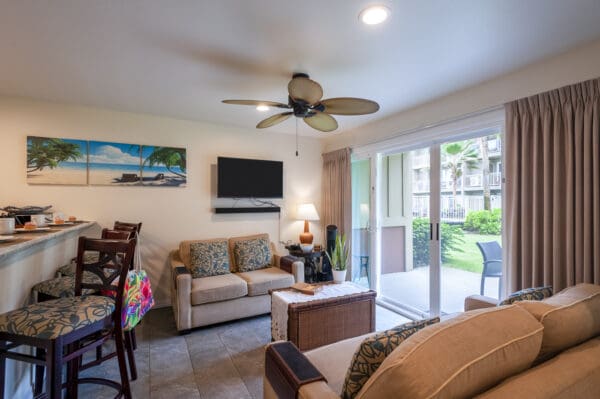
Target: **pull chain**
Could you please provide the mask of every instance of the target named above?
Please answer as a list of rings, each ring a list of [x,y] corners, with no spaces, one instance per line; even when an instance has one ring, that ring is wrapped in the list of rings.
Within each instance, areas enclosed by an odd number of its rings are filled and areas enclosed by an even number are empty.
[[[295,136],[296,142],[296,153],[295,153],[298,158],[299,151],[298,153],[298,118],[294,118],[296,119],[296,138]]]

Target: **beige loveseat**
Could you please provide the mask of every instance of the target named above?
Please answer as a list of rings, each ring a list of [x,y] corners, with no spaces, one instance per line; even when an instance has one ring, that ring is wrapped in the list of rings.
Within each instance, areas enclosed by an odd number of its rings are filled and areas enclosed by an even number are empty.
[[[465,312],[453,318],[429,326],[412,335],[391,352],[358,393],[357,398],[475,398],[479,399],[538,398],[570,399],[577,398],[600,398],[600,285],[582,284],[564,290],[542,301],[524,301],[506,306],[482,308],[485,301],[478,302],[480,309]],[[315,349],[304,354],[309,361],[327,379],[300,385],[297,397],[305,399],[340,398],[346,373],[356,349],[368,334]],[[264,383],[264,398],[278,398],[276,391],[285,391],[287,381],[295,381],[289,374],[295,367],[284,359],[279,363],[271,360]]]
[[[271,300],[268,290],[288,287],[295,283],[296,275],[301,279],[303,275],[303,263],[292,264],[292,274],[280,269],[279,264],[280,256],[276,254],[274,243],[270,244],[272,256],[271,267],[240,273],[235,272],[207,277],[192,278],[190,250],[191,246],[194,242],[213,242],[222,241],[227,239],[184,241],[180,243],[179,249],[171,252],[170,261],[172,276],[171,291],[172,305],[178,330],[182,333],[187,332],[193,328],[236,319],[269,313],[271,309]],[[233,253],[236,243],[249,240],[264,238],[270,243],[267,233],[251,236],[228,238],[228,248],[230,260],[230,266],[233,271],[237,270],[236,259]]]

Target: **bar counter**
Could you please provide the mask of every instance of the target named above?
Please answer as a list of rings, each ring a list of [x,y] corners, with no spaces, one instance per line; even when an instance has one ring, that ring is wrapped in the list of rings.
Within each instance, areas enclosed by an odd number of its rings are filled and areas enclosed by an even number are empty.
[[[54,277],[57,268],[68,263],[76,255],[79,236],[100,237],[100,226],[94,222],[81,222],[73,225],[53,226],[46,232],[24,233],[13,233],[16,239],[10,242],[0,243],[0,313],[4,313],[28,304],[32,301],[31,287],[37,283]],[[6,397],[31,397],[29,366],[21,362],[16,363],[8,359],[6,374]]]

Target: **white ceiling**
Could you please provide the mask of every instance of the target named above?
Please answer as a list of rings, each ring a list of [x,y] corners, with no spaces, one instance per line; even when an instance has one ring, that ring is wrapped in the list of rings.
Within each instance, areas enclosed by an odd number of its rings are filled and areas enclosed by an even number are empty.
[[[285,0],[103,0],[93,1],[71,0],[0,0],[0,94],[21,96],[253,128],[260,119],[276,112],[260,113],[252,107],[225,105],[220,100],[229,98],[269,100],[287,102],[286,87],[293,71],[305,71],[323,86],[325,97],[350,96],[373,99],[382,106],[378,113],[365,116],[338,116],[340,132],[492,78],[600,36],[600,0],[488,0],[420,1],[410,0],[384,1],[392,10],[391,18],[382,26],[370,27],[360,25],[357,15],[369,0],[305,0],[301,2]],[[291,119],[269,130],[286,133],[294,133],[295,122]],[[318,134],[301,123],[300,134]]]

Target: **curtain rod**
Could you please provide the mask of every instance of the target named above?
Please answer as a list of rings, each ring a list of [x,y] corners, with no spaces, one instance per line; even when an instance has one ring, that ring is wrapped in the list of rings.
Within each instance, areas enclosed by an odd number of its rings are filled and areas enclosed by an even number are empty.
[[[405,135],[417,132],[426,129],[438,127],[447,124],[460,121],[466,119],[484,114],[490,112],[501,110],[505,105],[497,105],[475,111],[455,117],[450,118],[446,119],[427,125],[422,125],[395,133],[391,135],[371,141],[363,143],[359,145],[352,146],[351,148],[357,147],[361,147],[375,144],[396,138]]]

